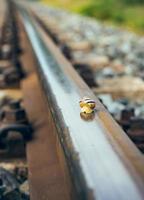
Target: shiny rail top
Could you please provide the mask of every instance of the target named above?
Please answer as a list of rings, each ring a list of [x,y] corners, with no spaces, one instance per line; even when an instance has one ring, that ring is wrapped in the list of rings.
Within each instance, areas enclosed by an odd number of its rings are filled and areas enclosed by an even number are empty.
[[[63,148],[68,165],[78,194],[80,199],[116,200],[140,200],[144,199],[144,193],[143,189],[144,185],[144,168],[142,155],[131,142],[126,135],[96,98],[92,92],[75,71],[67,60],[63,57],[58,49],[42,29],[32,15],[26,9],[21,6],[18,6],[19,12],[35,55],[39,64],[37,70],[42,85],[56,125],[59,139]],[[94,119],[88,121],[81,118],[80,111],[79,102],[84,96],[88,96],[96,101],[96,111]]]

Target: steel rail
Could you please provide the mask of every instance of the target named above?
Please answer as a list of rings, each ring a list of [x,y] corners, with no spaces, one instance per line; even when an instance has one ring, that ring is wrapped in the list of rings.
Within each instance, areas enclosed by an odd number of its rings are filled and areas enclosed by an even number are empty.
[[[19,5],[18,9],[35,55],[39,64],[36,69],[42,84],[45,95],[57,128],[57,132],[69,167],[70,173],[74,182],[75,188],[78,195],[78,199],[120,200],[140,200],[144,199],[144,164],[142,155],[118,125],[112,118],[105,108],[101,104],[92,92],[75,71],[70,64],[61,54],[57,47],[52,42],[45,32],[40,27],[38,23],[30,13],[26,9]],[[80,116],[79,100],[84,96],[88,96],[96,101],[96,111],[94,119],[90,121],[85,121]]]
[[[6,10],[7,8],[5,0],[1,0],[0,3],[0,46],[2,42],[2,31],[3,29],[2,30],[4,23],[4,22],[6,15]]]
[[[6,4],[5,0],[1,0],[0,3],[0,17],[1,15],[0,20],[0,30],[2,27],[4,22],[6,11]]]

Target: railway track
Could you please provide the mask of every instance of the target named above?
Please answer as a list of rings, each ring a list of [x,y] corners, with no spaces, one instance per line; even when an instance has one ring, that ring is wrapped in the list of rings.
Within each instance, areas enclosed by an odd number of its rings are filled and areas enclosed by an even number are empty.
[[[58,41],[52,34],[41,20],[36,13],[31,12],[26,3],[8,1],[6,5],[7,9],[1,31],[1,58],[0,62],[4,60],[8,63],[1,72],[1,82],[0,86],[2,91],[9,89],[18,91],[18,97],[12,95],[1,108],[1,119],[0,135],[2,139],[0,144],[6,146],[5,151],[2,158],[3,162],[8,159],[10,154],[12,158],[18,157],[27,161],[28,169],[28,177],[30,190],[30,199],[34,200],[51,199],[78,199],[123,200],[140,200],[144,199],[144,164],[143,155],[111,116],[107,110],[77,73],[68,59],[69,55],[63,56],[61,49],[66,55],[66,47],[62,46],[60,51],[57,45]],[[80,115],[81,110],[78,102],[86,96],[95,101],[96,105],[96,111],[89,117]],[[141,133],[135,137],[137,143],[143,145],[143,136]],[[97,84],[92,80],[89,80],[89,85]],[[17,154],[21,149],[21,155]],[[91,72],[86,69],[90,75]],[[14,141],[11,146],[11,140]],[[29,197],[25,196],[23,199]]]

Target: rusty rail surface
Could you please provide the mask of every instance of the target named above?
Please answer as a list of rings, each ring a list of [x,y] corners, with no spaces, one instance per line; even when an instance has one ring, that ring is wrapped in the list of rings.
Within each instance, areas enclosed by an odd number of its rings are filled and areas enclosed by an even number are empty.
[[[3,0],[1,0],[0,3],[0,45],[1,47],[2,39],[2,32],[3,28],[2,30],[4,22],[5,19],[6,9],[7,11],[6,6],[6,2]]]
[[[42,92],[47,101],[47,105],[51,112],[52,119],[56,128],[56,134],[57,134],[62,147],[72,182],[74,186],[77,198],[78,199],[120,200],[140,200],[144,199],[144,164],[142,155],[114,120],[88,87],[79,76],[68,61],[64,57],[59,50],[54,44],[46,33],[39,25],[37,21],[27,9],[18,4],[18,8],[21,19],[31,45],[34,55],[38,64],[35,67],[42,88]],[[93,120],[90,121],[84,120],[80,117],[80,111],[79,102],[84,96],[88,96],[96,101],[96,112]]]
[[[1,14],[0,21],[0,31],[1,31],[3,23],[4,23],[5,14],[6,10],[6,4],[5,0],[1,0],[0,3],[0,16]]]

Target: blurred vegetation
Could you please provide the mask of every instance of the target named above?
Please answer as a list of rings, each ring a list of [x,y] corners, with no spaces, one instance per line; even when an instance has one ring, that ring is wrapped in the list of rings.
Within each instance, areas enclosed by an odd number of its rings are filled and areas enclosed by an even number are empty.
[[[83,15],[94,17],[107,23],[110,23],[131,29],[139,33],[144,33],[144,0],[120,0],[122,1],[116,0],[42,0],[43,2],[53,6],[56,6],[62,8],[79,13]]]

